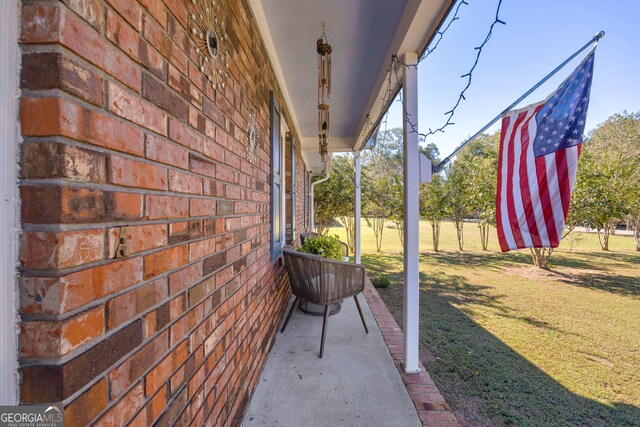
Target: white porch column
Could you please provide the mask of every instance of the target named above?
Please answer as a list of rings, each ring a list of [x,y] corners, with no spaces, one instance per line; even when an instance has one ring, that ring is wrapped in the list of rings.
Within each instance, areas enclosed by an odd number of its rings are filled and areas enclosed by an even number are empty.
[[[403,96],[406,113],[403,123],[404,191],[404,319],[403,325],[404,341],[404,363],[405,373],[419,372],[419,272],[418,268],[419,260],[419,207],[418,203],[419,165],[418,134],[412,131],[412,124],[417,130],[418,120],[418,103],[417,68],[418,56],[416,52],[406,52],[402,61],[408,65],[403,67]]]
[[[355,187],[354,219],[355,229],[354,227],[355,235],[355,263],[360,264],[361,262],[361,157],[361,153],[356,151],[355,158],[355,175],[354,179]]]

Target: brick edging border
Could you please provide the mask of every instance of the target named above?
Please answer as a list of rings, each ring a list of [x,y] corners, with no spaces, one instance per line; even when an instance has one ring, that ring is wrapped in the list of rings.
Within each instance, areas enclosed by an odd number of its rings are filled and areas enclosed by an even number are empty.
[[[372,285],[368,278],[363,292],[390,353],[417,411],[423,426],[436,427],[459,427],[460,425],[429,374],[421,363],[419,365],[420,373],[405,373],[402,366],[403,350],[403,333],[375,288]]]

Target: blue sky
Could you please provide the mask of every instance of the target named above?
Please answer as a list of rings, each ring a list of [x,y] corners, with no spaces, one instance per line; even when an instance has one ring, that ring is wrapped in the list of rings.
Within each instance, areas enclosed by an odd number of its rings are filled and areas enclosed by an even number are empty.
[[[443,156],[447,155],[460,143],[478,130],[601,30],[607,32],[597,48],[586,133],[615,113],[625,110],[632,112],[640,111],[640,1],[634,0],[597,1],[593,0],[503,0],[500,17],[507,25],[496,25],[491,39],[483,50],[479,63],[474,72],[472,84],[454,117],[455,126],[449,126],[444,133],[428,137],[427,142],[434,142]],[[470,69],[475,58],[475,47],[482,42],[495,16],[498,0],[467,0],[469,5],[461,7],[458,20],[451,27],[442,40],[437,50],[419,65],[419,126],[421,131],[439,127],[446,122],[445,112],[451,109],[467,80],[459,77]],[[588,51],[582,54],[522,102],[519,107],[543,100],[567,77]],[[388,128],[401,126],[401,109],[396,102],[389,113]],[[499,122],[489,130],[499,130]]]

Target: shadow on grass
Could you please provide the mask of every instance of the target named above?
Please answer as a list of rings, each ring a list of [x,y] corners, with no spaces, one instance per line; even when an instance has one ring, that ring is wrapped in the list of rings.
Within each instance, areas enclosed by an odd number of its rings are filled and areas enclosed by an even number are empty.
[[[467,314],[471,315],[475,312],[472,307],[479,306],[495,309],[497,315],[506,318],[522,321],[530,325],[556,332],[560,332],[573,335],[577,334],[561,330],[547,322],[525,316],[518,315],[500,301],[507,295],[495,295],[488,293],[490,287],[469,283],[463,276],[438,272],[432,272],[428,275],[424,272],[419,272],[421,291],[437,293],[448,298],[449,303],[454,305]],[[398,255],[377,255],[363,255],[363,263],[367,266],[370,276],[374,277],[383,275],[389,277],[392,283],[403,283],[402,257]],[[490,253],[476,254],[462,254],[457,252],[453,254],[460,255],[457,261],[462,266],[472,266],[472,261],[477,263],[476,258],[480,259],[490,257]],[[434,254],[422,255],[430,259]],[[485,264],[481,267],[486,269]]]
[[[606,274],[567,274],[557,271],[554,272],[560,276],[560,281],[571,285],[591,289],[596,289],[624,296],[640,298],[640,277],[625,276],[618,274],[614,275]]]
[[[491,251],[475,252],[445,251],[439,252],[430,252],[421,254],[421,260],[427,264],[440,265],[447,267],[454,267],[477,268],[496,270],[512,263],[520,264],[530,262],[530,254],[521,252],[511,252],[505,254]]]
[[[514,266],[529,266],[533,265],[531,256],[529,250],[520,250],[504,253],[489,251],[485,251],[481,252],[477,251],[462,252],[458,251],[448,251],[421,253],[421,261],[428,265],[442,266],[456,268],[479,268],[485,270],[498,270],[505,267]],[[603,270],[602,266],[595,264],[585,256],[583,260],[575,254],[571,252],[571,256],[567,256],[562,252],[555,252],[551,258],[551,263],[552,269],[559,267],[590,269],[598,269]],[[622,262],[629,262],[626,257],[618,259]],[[592,255],[590,254],[580,254],[580,256],[585,255]]]
[[[597,289],[625,296],[640,297],[640,277],[625,276],[615,270],[618,265],[627,268],[636,266],[640,267],[640,255],[626,253],[574,252],[570,253],[562,252],[557,252],[552,255],[550,272],[560,275],[559,280],[565,283],[586,288]],[[421,253],[421,262],[427,265],[449,268],[461,268],[489,270],[496,271],[509,266],[532,266],[530,254],[526,251],[516,251],[507,253],[485,252],[452,252]],[[590,273],[566,273],[562,271],[563,267],[579,270],[590,270]],[[382,270],[389,257],[379,257],[384,258],[377,262]],[[597,262],[599,258],[608,259],[609,263]],[[476,293],[481,295],[482,289],[478,289]],[[422,275],[421,279],[429,280]]]
[[[595,252],[588,252],[580,253],[583,257],[594,259],[602,258],[616,262],[628,263],[628,264],[640,266],[640,252],[632,253],[624,253],[613,251],[599,251]]]
[[[500,303],[501,296],[484,295],[485,286],[470,284],[463,276],[447,275],[428,277],[421,275],[420,308],[422,314],[420,327],[423,362],[447,400],[453,407],[461,423],[465,426],[521,425],[538,426],[640,426],[640,408],[622,403],[607,405],[575,394],[546,374],[475,322],[466,311],[465,306],[469,304],[490,306],[498,310],[498,315],[517,318],[538,327],[549,328],[549,325],[536,319],[517,317]],[[383,274],[389,276],[394,284],[388,288],[377,289],[398,323],[402,327],[402,256],[362,256],[372,276]]]
[[[601,264],[591,262],[583,256],[584,254],[579,254],[573,251],[570,256],[564,253],[555,251],[550,258],[550,267],[553,272],[559,267],[567,268],[584,269],[606,271],[605,267]]]

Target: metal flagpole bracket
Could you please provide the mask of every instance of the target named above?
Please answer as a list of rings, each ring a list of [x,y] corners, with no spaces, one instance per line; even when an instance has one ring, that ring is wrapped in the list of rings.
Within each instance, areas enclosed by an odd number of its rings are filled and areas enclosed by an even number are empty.
[[[433,173],[437,173],[441,171],[446,164],[462,149],[469,143],[500,119],[505,113],[509,111],[527,97],[534,91],[548,80],[584,50],[591,45],[595,43],[596,45],[600,39],[604,37],[605,33],[604,31],[600,31],[596,35],[547,75],[524,94],[502,111],[481,129],[455,149],[450,155],[446,157],[439,163],[433,166]]]
[[[428,183],[432,182],[433,163],[431,161],[424,153],[419,153],[419,161],[420,183]]]

